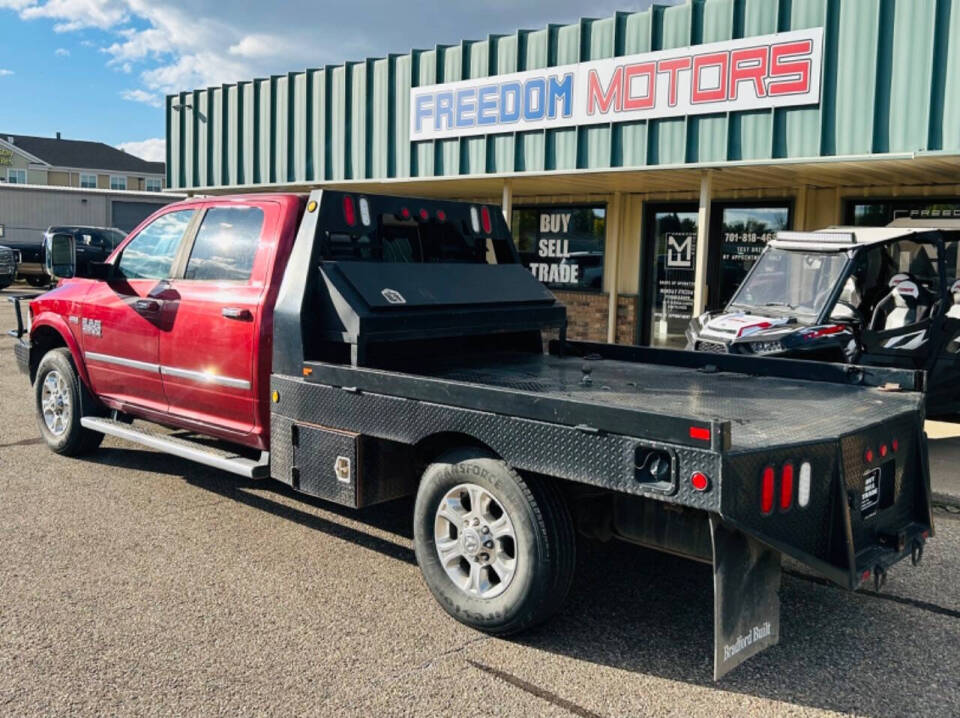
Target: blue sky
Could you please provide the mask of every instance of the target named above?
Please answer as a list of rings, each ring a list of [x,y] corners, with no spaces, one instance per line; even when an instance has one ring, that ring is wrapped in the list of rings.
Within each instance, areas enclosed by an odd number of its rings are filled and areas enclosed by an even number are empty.
[[[166,93],[326,64],[470,39],[480,39],[491,33],[543,27],[547,22],[572,22],[582,16],[605,17],[616,11],[647,8],[651,0],[551,0],[474,0],[470,2],[353,0],[349,3],[306,0],[264,2],[256,0],[0,0],[0,132],[51,136],[59,130],[64,137],[108,142],[150,159],[162,159],[164,128],[162,98]]]

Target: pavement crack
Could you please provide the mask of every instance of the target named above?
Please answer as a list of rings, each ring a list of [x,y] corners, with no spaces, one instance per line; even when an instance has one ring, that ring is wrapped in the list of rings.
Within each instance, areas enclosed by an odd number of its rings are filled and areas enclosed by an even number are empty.
[[[582,718],[602,718],[599,714],[561,697],[546,689],[535,685],[514,675],[471,659],[465,661],[474,667],[526,692]]]
[[[855,593],[920,609],[925,611],[955,619],[960,619],[960,610],[952,609],[917,599],[865,590],[859,590]],[[828,580],[820,577],[793,570],[785,569],[784,573],[794,578],[834,589],[841,590],[837,586]]]

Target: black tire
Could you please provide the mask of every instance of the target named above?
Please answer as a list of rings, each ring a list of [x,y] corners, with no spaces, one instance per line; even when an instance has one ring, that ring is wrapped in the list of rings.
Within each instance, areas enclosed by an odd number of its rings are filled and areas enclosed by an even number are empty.
[[[571,586],[576,560],[576,542],[573,524],[568,506],[555,483],[535,476],[521,476],[506,463],[488,452],[472,448],[462,448],[445,453],[426,468],[419,486],[414,509],[414,543],[417,560],[429,589],[446,612],[462,623],[490,634],[505,635],[519,632],[544,621],[560,608]],[[437,509],[448,492],[464,483],[477,485],[491,494],[502,507],[512,523],[516,534],[516,570],[505,589],[498,595],[489,598],[471,594],[456,584],[443,567],[438,554],[434,529],[437,524]]]
[[[77,375],[70,352],[65,348],[55,348],[46,353],[39,364],[34,385],[35,405],[38,424],[41,434],[49,448],[59,454],[67,456],[78,456],[90,453],[96,450],[104,438],[103,434],[82,427],[80,422],[82,415],[92,415],[97,404]],[[64,417],[61,412],[62,422],[54,427],[62,425],[63,429],[59,433],[48,426],[44,413],[44,385],[51,377],[62,380],[63,394],[69,401],[69,415]]]
[[[47,287],[50,283],[50,278],[45,275],[27,275],[25,278],[27,282],[31,287],[40,288]]]

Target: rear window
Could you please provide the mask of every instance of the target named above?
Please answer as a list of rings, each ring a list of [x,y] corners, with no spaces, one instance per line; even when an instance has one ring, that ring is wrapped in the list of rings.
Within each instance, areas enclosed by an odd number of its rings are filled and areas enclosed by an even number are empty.
[[[332,194],[325,198],[317,229],[321,255],[324,260],[427,264],[432,263],[466,263],[483,264],[514,263],[512,240],[504,226],[502,236],[484,236],[471,229],[470,214],[465,205],[454,206],[449,203],[425,203],[421,201],[382,197],[369,199],[368,222],[359,218],[363,216],[358,210],[351,227],[345,220],[342,210],[342,196]],[[417,218],[421,211],[425,213],[423,219]]]
[[[215,281],[219,280],[246,281],[250,276],[264,221],[264,213],[259,207],[215,207],[206,212],[199,229],[184,274],[185,279]]]

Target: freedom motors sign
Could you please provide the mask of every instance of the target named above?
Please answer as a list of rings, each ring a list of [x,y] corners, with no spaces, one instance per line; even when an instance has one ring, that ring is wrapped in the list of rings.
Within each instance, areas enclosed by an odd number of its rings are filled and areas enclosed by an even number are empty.
[[[449,83],[412,88],[410,101],[410,134],[413,141],[583,125],[816,104],[820,102],[823,28],[810,29],[748,38]]]

